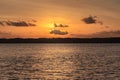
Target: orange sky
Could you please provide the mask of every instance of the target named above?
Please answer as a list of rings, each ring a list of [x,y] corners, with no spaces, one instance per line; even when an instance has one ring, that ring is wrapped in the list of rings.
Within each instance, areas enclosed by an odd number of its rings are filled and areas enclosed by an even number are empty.
[[[120,37],[120,14],[119,16],[120,10],[120,4],[119,6],[120,1],[118,0],[59,0],[61,1],[55,0],[5,0],[3,1],[4,0],[0,1],[0,37],[3,38],[46,38],[61,37],[65,38],[66,37]],[[56,24],[57,26],[53,25]],[[34,26],[32,25],[33,23],[34,25]],[[66,26],[67,24],[67,28]]]

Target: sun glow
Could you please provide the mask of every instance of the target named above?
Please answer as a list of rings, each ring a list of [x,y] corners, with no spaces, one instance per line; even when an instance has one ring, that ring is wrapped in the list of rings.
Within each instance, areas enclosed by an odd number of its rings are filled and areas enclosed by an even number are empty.
[[[67,20],[61,17],[52,17],[54,18],[50,17],[47,17],[43,19],[42,22],[39,23],[42,23],[42,26],[50,28],[54,28],[54,24],[57,23],[61,24],[66,23]]]
[[[48,26],[46,27],[53,29],[54,29],[54,24],[53,23],[49,23],[45,25]]]

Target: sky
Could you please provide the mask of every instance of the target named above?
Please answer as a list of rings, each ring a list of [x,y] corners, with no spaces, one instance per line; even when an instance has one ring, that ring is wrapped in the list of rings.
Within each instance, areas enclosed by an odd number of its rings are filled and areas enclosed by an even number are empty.
[[[0,38],[80,38],[106,37],[120,37],[120,0],[0,0]]]

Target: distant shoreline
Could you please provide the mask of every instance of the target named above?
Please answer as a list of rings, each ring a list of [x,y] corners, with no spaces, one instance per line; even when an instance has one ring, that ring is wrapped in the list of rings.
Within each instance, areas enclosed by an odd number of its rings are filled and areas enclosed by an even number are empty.
[[[120,37],[116,37],[114,38],[37,38],[39,39],[29,38],[24,39],[22,38],[14,38],[8,39],[2,38],[0,39],[0,43],[120,43]]]

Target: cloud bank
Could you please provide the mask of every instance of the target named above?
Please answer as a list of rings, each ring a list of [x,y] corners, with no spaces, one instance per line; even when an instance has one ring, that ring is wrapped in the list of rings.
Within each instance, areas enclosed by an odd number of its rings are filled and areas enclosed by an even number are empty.
[[[107,31],[99,32],[91,34],[86,35],[82,34],[71,34],[72,37],[76,37],[85,38],[99,38],[112,37],[120,37],[120,30],[116,30],[118,31]]]
[[[0,38],[9,37],[14,36],[12,34],[8,32],[0,31]]]

